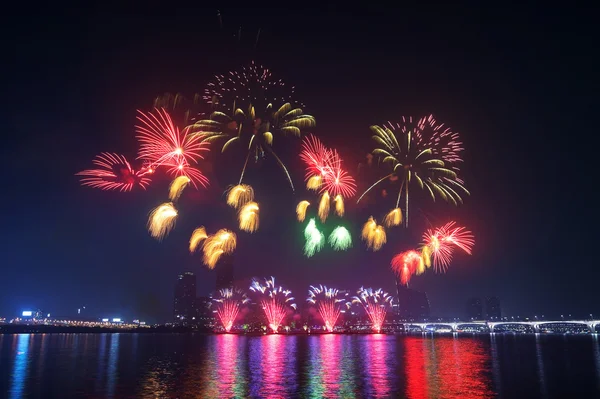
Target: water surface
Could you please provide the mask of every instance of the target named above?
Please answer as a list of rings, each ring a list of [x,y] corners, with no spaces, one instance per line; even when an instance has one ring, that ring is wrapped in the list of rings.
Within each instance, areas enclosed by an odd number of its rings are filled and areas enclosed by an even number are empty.
[[[527,398],[600,397],[600,350],[597,336],[484,335],[480,336],[327,335],[313,336],[294,336],[272,335],[257,337],[230,335],[170,334],[9,334],[0,336],[0,397],[13,398],[465,398]]]

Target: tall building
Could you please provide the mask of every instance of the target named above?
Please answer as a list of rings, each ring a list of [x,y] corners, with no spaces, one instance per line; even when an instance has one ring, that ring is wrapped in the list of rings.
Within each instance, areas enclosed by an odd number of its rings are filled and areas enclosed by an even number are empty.
[[[421,320],[429,318],[430,314],[430,306],[426,293],[411,289],[397,281],[398,305],[397,310],[399,316],[406,319]]]
[[[493,296],[491,297],[486,298],[486,311],[487,319],[490,320],[500,320],[501,318],[501,311],[500,302],[498,297]]]
[[[466,308],[467,320],[483,320],[483,308],[481,298],[470,298],[467,301]]]
[[[186,324],[193,323],[197,315],[196,284],[196,277],[194,273],[190,272],[185,272],[177,277],[178,279],[175,285],[174,302],[174,320],[177,322]]]
[[[234,274],[233,255],[228,255],[220,257],[221,258],[216,266],[216,290],[218,291],[225,288],[232,288],[234,284]]]
[[[202,327],[212,327],[215,321],[214,306],[213,302],[211,297],[198,297],[196,300],[196,309],[197,311],[195,323]]]

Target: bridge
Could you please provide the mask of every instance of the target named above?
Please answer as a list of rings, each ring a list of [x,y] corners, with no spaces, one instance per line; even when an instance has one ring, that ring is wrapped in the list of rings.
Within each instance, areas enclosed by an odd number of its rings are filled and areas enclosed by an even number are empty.
[[[532,328],[537,333],[546,329],[543,327],[549,327],[561,325],[580,325],[588,328],[589,332],[596,333],[596,327],[600,325],[600,320],[547,320],[542,321],[499,321],[495,322],[479,321],[473,321],[465,322],[461,321],[448,323],[448,322],[400,323],[404,325],[405,332],[415,327],[420,328],[422,332],[437,328],[448,329],[452,332],[459,332],[463,331],[470,326],[487,327],[491,333],[495,332],[495,328],[499,326],[527,326]]]

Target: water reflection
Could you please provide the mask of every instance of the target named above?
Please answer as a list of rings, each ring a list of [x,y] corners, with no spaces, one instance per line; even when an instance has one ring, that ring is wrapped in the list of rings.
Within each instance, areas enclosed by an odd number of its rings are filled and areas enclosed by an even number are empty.
[[[24,390],[28,372],[29,358],[30,334],[19,334],[17,340],[11,386],[10,391],[10,397],[15,399],[23,397]]]
[[[255,396],[263,398],[280,398],[293,396],[297,391],[297,383],[295,366],[296,360],[296,341],[297,337],[293,336],[289,337],[274,334],[261,337],[250,338],[250,353],[249,366],[251,371],[250,386],[251,393]]]
[[[477,339],[441,337],[437,338],[428,338],[406,337],[405,341],[406,369],[408,374],[407,395],[410,398],[482,398],[494,396],[491,386],[489,353],[485,350],[483,342]]]
[[[353,354],[351,345],[349,345],[348,337],[329,334],[319,336],[313,336],[309,337],[308,346],[309,354],[307,386],[307,397],[312,398],[324,398],[355,397],[356,386],[352,378],[353,372],[352,366],[355,360]]]
[[[536,355],[538,374],[540,385],[541,397],[544,398],[548,397],[546,385],[546,381],[544,365],[542,350],[540,339],[540,334],[537,332],[535,341],[536,351]]]
[[[119,356],[119,344],[120,334],[116,333],[117,334],[111,334],[111,343],[110,347],[108,364],[107,379],[107,391],[109,398],[114,396],[116,380],[118,376],[117,368],[117,364]]]
[[[395,360],[395,345],[394,341],[388,339],[388,336],[381,334],[366,336],[361,342],[361,351],[363,355],[364,369],[366,371],[365,380],[366,384],[365,388],[367,397],[380,398],[388,397],[392,394],[391,387],[391,383],[392,373],[390,372],[391,362]]]

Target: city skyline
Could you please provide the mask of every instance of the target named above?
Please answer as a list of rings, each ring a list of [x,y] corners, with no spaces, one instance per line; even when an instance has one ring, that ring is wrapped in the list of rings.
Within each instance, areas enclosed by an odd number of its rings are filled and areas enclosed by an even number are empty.
[[[460,132],[466,148],[464,171],[472,194],[459,209],[436,203],[425,204],[414,214],[415,228],[395,234],[393,243],[377,253],[366,252],[356,235],[354,249],[344,253],[324,252],[310,259],[304,258],[292,204],[299,198],[279,184],[280,170],[254,169],[254,176],[265,176],[261,190],[278,190],[275,196],[264,200],[260,231],[240,240],[235,262],[237,279],[275,275],[296,293],[311,284],[345,287],[369,286],[394,292],[395,286],[389,266],[390,256],[415,242],[426,217],[440,223],[455,219],[471,227],[478,241],[472,258],[456,257],[448,274],[428,274],[411,281],[410,287],[427,294],[431,307],[443,314],[462,313],[468,297],[499,296],[506,314],[558,314],[580,309],[595,314],[590,298],[599,275],[590,254],[584,251],[575,271],[565,272],[572,254],[553,248],[576,248],[589,229],[587,196],[573,194],[574,186],[584,186],[581,174],[569,175],[562,165],[582,171],[587,158],[563,147],[563,132],[573,130],[584,135],[589,132],[582,118],[589,97],[573,75],[561,73],[573,61],[570,51],[582,58],[585,46],[568,35],[559,37],[573,46],[559,57],[552,37],[521,41],[529,26],[509,10],[494,16],[481,10],[471,10],[462,31],[449,34],[443,17],[425,29],[415,23],[404,24],[398,33],[391,30],[395,18],[372,10],[363,25],[349,14],[330,9],[312,18],[313,29],[281,29],[303,20],[303,13],[272,19],[279,11],[257,16],[251,23],[240,10],[222,10],[224,28],[220,32],[215,10],[208,10],[188,24],[154,14],[135,20],[127,16],[111,19],[114,30],[100,36],[104,22],[80,10],[51,19],[53,27],[42,35],[49,22],[34,15],[30,34],[21,33],[9,90],[8,141],[3,150],[3,171],[20,196],[10,206],[7,224],[12,228],[2,233],[3,281],[9,282],[0,294],[0,315],[31,307],[64,311],[85,305],[106,313],[116,310],[166,319],[172,312],[171,282],[184,268],[198,274],[199,290],[207,291],[215,276],[182,246],[189,232],[201,222],[212,228],[225,219],[232,227],[231,214],[221,199],[231,172],[219,167],[208,191],[186,191],[182,210],[196,216],[180,219],[170,237],[157,244],[144,229],[147,213],[165,197],[168,180],[159,180],[145,192],[105,193],[79,187],[73,174],[84,168],[98,149],[116,150],[132,146],[135,109],[147,109],[157,94],[182,91],[189,95],[201,90],[212,76],[256,60],[296,86],[298,95],[317,119],[317,136],[338,149],[354,173],[370,147],[368,126],[408,114],[434,114]],[[497,53],[485,52],[488,45],[476,32],[491,32],[481,20],[495,24],[511,20],[513,28],[503,36],[484,36],[502,50]],[[300,143],[297,139],[284,154],[295,181],[302,182],[302,173],[295,158]],[[210,56],[174,66],[158,59],[185,59],[200,41]],[[557,16],[524,9],[543,33]],[[311,49],[311,57],[298,56],[293,49],[301,45]],[[241,43],[229,38],[241,23],[244,27]],[[54,27],[67,20],[82,21],[72,29]],[[364,220],[372,210],[356,209],[356,220]],[[40,71],[33,54],[47,58]],[[259,45],[253,48],[257,27],[262,27]],[[426,10],[409,10],[414,17],[427,15]],[[157,32],[156,21],[166,22],[168,28]],[[370,62],[379,55],[389,62]],[[32,182],[14,176],[32,176]],[[393,43],[401,50],[388,51]]]

